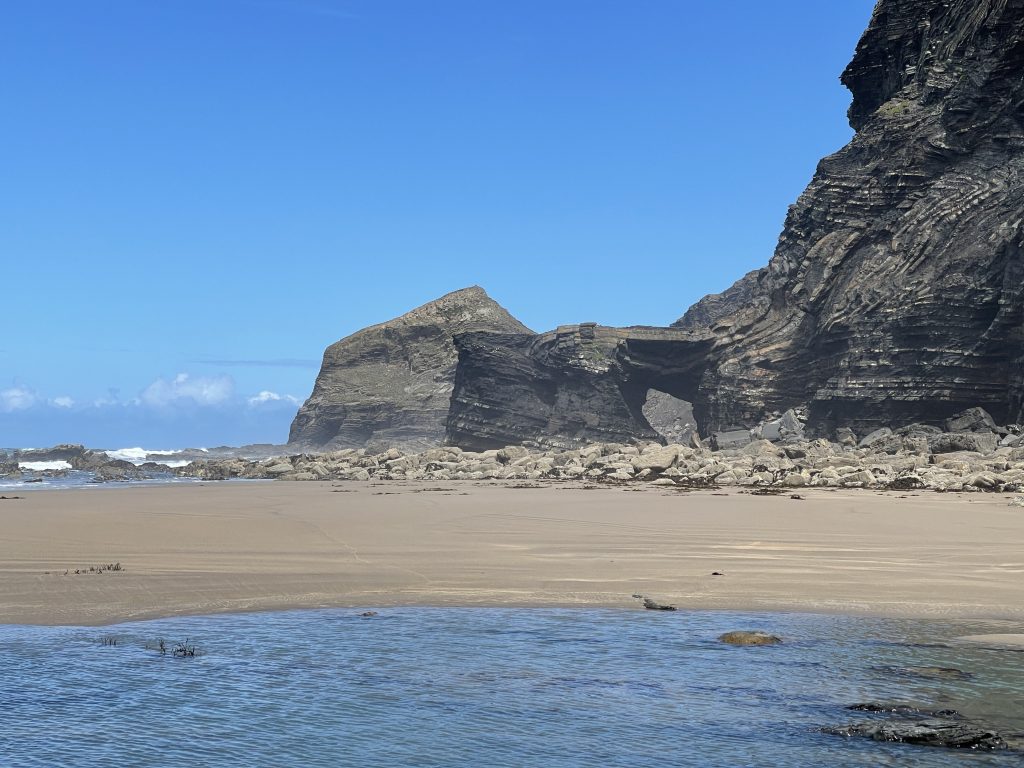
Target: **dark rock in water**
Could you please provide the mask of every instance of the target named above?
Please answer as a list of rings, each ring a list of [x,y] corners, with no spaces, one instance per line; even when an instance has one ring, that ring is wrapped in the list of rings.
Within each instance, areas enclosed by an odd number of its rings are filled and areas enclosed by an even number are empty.
[[[903,717],[934,718],[957,718],[961,715],[956,710],[948,709],[931,710],[902,704],[893,704],[869,702],[851,705],[847,709],[854,711],[891,714]]]
[[[466,332],[523,333],[531,332],[477,286],[451,293],[395,319],[362,330],[328,347],[311,395],[299,411],[291,427],[288,443],[322,449],[354,447],[420,449],[442,444],[457,359],[453,335]]]
[[[734,631],[723,634],[718,638],[721,642],[732,645],[743,646],[757,646],[778,644],[783,641],[780,637],[760,631]]]
[[[456,339],[460,357],[447,433],[451,443],[472,449],[513,443],[648,440],[654,432],[642,411],[650,388],[691,403],[702,435],[734,425],[750,429],[791,408],[807,405],[808,433],[829,436],[842,427],[861,433],[913,423],[939,425],[970,407],[981,407],[1000,423],[1024,421],[1024,228],[1020,215],[1024,201],[1024,4],[1014,0],[881,0],[842,80],[854,94],[849,116],[856,135],[846,147],[821,162],[810,185],[790,211],[770,265],[746,276],[724,293],[704,298],[670,329],[567,326],[540,336],[467,334]]]
[[[909,744],[960,749],[987,750],[1004,750],[1009,746],[1004,738],[996,732],[959,719],[929,718],[925,719],[870,721],[822,729],[826,733],[848,737],[863,737],[885,742],[900,742]]]
[[[103,451],[95,451],[78,444],[61,444],[50,448],[15,451],[14,460],[22,462],[43,462],[64,461],[70,464],[72,469],[90,471],[110,462],[110,458]]]
[[[93,479],[94,482],[124,481],[141,479],[147,476],[147,472],[131,463],[123,460],[113,460],[99,467],[94,470]]]
[[[642,602],[644,608],[648,610],[667,611],[677,611],[676,607],[672,605],[664,604],[659,603],[649,598],[644,598]]]

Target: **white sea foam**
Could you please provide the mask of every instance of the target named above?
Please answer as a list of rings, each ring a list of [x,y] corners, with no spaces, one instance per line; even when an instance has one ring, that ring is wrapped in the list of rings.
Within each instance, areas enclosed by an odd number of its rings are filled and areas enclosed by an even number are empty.
[[[112,459],[128,461],[138,465],[144,463],[148,460],[147,456],[172,456],[182,452],[179,450],[151,450],[137,447],[105,451],[106,455]],[[167,464],[170,466],[183,466],[189,462]]]
[[[19,468],[35,471],[71,469],[71,465],[68,461],[59,460],[57,461],[35,461],[19,462]]]

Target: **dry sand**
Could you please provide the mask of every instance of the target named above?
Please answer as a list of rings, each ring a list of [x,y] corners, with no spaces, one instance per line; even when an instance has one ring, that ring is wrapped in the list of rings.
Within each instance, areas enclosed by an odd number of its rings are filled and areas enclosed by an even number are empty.
[[[562,485],[522,488],[496,484],[316,483],[267,482],[109,488],[24,493],[20,500],[0,500],[0,623],[95,624],[168,615],[321,606],[467,605],[635,606],[633,592],[688,608],[836,612],[925,617],[1004,619],[1015,633],[1024,619],[1024,512],[999,495],[895,494],[801,491],[804,500],[738,493],[680,492],[634,486],[588,490]],[[90,574],[88,566],[120,561],[124,572]]]

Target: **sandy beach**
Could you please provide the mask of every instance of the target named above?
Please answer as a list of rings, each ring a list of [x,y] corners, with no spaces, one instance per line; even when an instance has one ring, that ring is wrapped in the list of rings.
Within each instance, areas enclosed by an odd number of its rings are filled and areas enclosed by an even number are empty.
[[[498,484],[314,483],[259,482],[109,488],[27,493],[0,502],[0,623],[95,624],[172,615],[325,606],[467,605],[636,607],[635,592],[684,608],[832,612],[919,617],[1024,620],[1024,512],[999,495],[802,492],[803,498],[710,492],[684,493],[632,486],[589,489],[560,484],[524,488]],[[89,567],[120,562],[122,571],[91,573]]]

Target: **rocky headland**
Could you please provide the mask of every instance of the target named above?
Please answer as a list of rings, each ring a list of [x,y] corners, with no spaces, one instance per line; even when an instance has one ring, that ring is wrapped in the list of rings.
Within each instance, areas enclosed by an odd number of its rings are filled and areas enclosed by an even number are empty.
[[[198,478],[363,479],[585,479],[606,482],[648,481],[670,486],[734,485],[773,488],[816,486],[1020,491],[1024,469],[1024,279],[1024,0],[880,0],[842,80],[853,96],[848,118],[856,133],[850,144],[821,162],[808,188],[790,209],[773,259],[722,293],[703,298],[670,327],[607,327],[588,322],[534,334],[478,287],[456,291],[390,321],[360,331],[328,347],[312,393],[293,421],[287,447],[243,455],[184,454],[194,462],[173,472]],[[96,453],[51,449],[45,456],[102,479],[128,479],[171,469],[158,461],[140,466]],[[8,457],[2,474],[25,472]]]
[[[748,274],[725,292],[704,298],[669,328],[612,328],[591,324],[569,325],[541,334],[530,333],[495,304],[480,322],[452,322],[444,313],[411,323],[402,318],[355,335],[329,348],[315,390],[291,429],[296,446],[421,449],[446,444],[480,452],[515,444],[540,449],[581,449],[593,443],[685,442],[687,421],[703,436],[722,443],[794,410],[802,414],[807,435],[841,442],[851,429],[858,441],[881,427],[897,430],[913,425],[942,428],[946,420],[969,407],[984,407],[1000,424],[1024,421],[1024,78],[1024,4],[1017,0],[880,0],[842,80],[853,96],[848,118],[856,133],[849,145],[821,162],[808,188],[790,209],[775,254],[766,267]],[[680,405],[677,414],[659,423],[652,397]]]
[[[299,411],[290,429],[289,444],[316,450],[352,447],[422,449],[442,444],[458,359],[453,337],[465,332],[530,333],[528,329],[477,286],[450,293],[393,320],[358,331],[328,347],[312,393]]]

